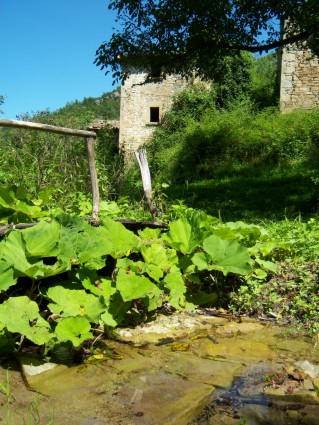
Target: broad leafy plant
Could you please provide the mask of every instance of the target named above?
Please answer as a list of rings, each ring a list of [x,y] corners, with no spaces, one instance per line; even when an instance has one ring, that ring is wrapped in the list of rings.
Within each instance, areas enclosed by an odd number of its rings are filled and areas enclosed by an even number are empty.
[[[49,218],[41,217],[42,209],[22,204],[24,215],[32,221],[41,218],[33,227],[22,229],[12,229],[0,240],[0,290],[3,301],[0,305],[0,344],[14,348],[14,343],[21,340],[20,335],[35,344],[51,348],[62,343],[70,343],[76,348],[85,341],[92,339],[96,328],[113,328],[121,324],[130,323],[136,315],[142,318],[167,304],[174,309],[194,309],[197,304],[210,304],[217,300],[217,294],[209,283],[214,278],[241,280],[258,277],[272,269],[274,264],[264,258],[272,250],[268,235],[263,229],[240,222],[224,224],[203,212],[176,206],[175,211],[176,218],[168,223],[167,231],[146,228],[136,234],[128,230],[120,223],[105,215],[102,225],[94,227],[78,216],[61,213]],[[10,199],[18,192],[3,191],[3,213],[11,207]]]

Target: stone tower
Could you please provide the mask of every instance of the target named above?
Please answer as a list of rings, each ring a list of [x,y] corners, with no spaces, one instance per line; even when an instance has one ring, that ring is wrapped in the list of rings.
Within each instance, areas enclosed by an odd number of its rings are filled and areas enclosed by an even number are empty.
[[[146,83],[145,80],[147,76],[146,72],[138,72],[136,73],[131,73],[121,88],[120,130],[119,139],[119,148],[124,152],[126,156],[135,151],[142,145],[149,140],[155,128],[161,121],[164,114],[172,105],[174,96],[186,86],[186,81],[176,75],[168,75],[165,80],[159,81],[155,78]]]
[[[319,106],[319,56],[313,56],[309,50],[305,49],[299,49],[295,46],[284,47],[282,51],[281,66],[280,97],[280,110],[283,112],[288,112],[297,109],[312,109]]]

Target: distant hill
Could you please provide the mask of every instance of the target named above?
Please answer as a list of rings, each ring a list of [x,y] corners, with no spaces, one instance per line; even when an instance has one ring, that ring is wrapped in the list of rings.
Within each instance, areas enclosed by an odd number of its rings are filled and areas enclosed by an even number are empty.
[[[89,97],[85,98],[81,101],[68,102],[65,106],[57,110],[54,114],[63,115],[77,115],[82,113],[85,111],[86,114],[91,113],[95,119],[111,120],[115,119],[119,119],[120,113],[120,89],[118,88],[110,92],[104,93],[99,97]]]
[[[120,114],[120,87],[112,91],[104,93],[98,97],[88,97],[80,101],[69,102],[64,106],[55,111],[45,110],[30,114],[24,114],[17,117],[22,120],[40,122],[49,124],[74,128],[86,128],[91,123],[96,120],[119,120]]]

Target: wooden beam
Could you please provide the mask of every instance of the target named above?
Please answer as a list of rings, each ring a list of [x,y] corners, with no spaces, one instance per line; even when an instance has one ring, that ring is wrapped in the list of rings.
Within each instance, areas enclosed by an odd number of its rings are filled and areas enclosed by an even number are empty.
[[[0,126],[6,127],[21,128],[32,130],[35,130],[60,134],[64,135],[82,137],[86,138],[90,137],[96,139],[96,133],[92,131],[73,129],[44,124],[31,122],[14,120],[6,119],[0,119]]]

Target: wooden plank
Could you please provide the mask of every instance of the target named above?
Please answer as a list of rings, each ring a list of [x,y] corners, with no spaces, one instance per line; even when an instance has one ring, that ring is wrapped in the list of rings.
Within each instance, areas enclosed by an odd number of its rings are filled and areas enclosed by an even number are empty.
[[[96,138],[96,133],[92,131],[73,129],[44,124],[31,122],[14,120],[6,119],[0,119],[0,126],[7,127],[19,128],[23,128],[31,130],[35,130],[54,133],[71,136]]]

